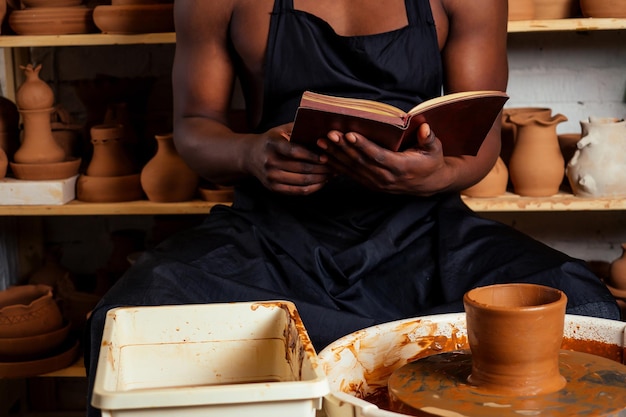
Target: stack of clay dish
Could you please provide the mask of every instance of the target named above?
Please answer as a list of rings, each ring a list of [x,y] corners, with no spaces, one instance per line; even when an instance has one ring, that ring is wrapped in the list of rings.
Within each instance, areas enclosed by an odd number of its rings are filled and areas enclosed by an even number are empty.
[[[122,34],[157,33],[164,32],[174,32],[173,0],[112,0],[111,5],[99,5],[95,7],[93,17],[95,24],[103,33]]]
[[[67,158],[64,149],[57,144],[52,134],[51,121],[51,114],[54,110],[54,95],[50,86],[38,77],[42,65],[35,67],[30,64],[21,67],[24,71],[27,80],[21,85],[16,94],[17,106],[23,122],[23,132],[21,145],[13,156],[14,162],[9,163],[16,178],[26,180],[52,180],[69,178],[77,174],[80,166],[80,158]]]
[[[24,0],[22,2],[25,8],[20,10],[14,10],[9,16],[9,26],[19,35],[51,35],[80,34],[94,32],[96,29],[92,19],[93,9],[81,5],[82,0]]]
[[[626,0],[580,0],[580,5],[583,16],[597,18],[626,18]]]
[[[61,311],[53,297],[52,287],[45,285],[17,285],[0,292],[0,378],[26,377],[50,372],[67,366],[76,360],[78,352],[78,343],[70,334],[70,323],[64,321]]]
[[[143,199],[144,195],[140,179],[140,173],[135,173],[132,161],[126,150],[124,143],[124,126],[120,124],[102,124],[93,126],[90,130],[91,140],[93,147],[93,155],[85,173],[79,176],[77,183],[77,199],[86,202],[121,202],[139,200]]]

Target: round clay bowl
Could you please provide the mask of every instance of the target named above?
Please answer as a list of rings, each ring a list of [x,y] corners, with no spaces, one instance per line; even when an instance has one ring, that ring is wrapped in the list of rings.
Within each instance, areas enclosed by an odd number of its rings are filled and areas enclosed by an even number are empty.
[[[234,198],[234,190],[231,188],[199,188],[198,190],[202,200],[210,202],[232,202]]]
[[[108,177],[97,177],[84,175],[80,175],[77,181],[77,200],[88,202],[120,202],[140,200],[144,199],[144,196],[140,181],[140,174]]]
[[[25,8],[31,8],[35,7],[39,8],[46,7],[73,7],[81,5],[83,2],[83,0],[22,0],[22,4],[23,4]]]
[[[66,340],[71,328],[71,324],[69,322],[64,326],[54,331],[32,336],[9,338],[0,338],[0,361],[30,360],[39,358],[44,356],[58,347]]]
[[[626,18],[626,0],[580,0],[580,5],[583,16],[587,17],[604,18]]]
[[[66,179],[78,174],[81,162],[81,158],[73,158],[63,162],[40,164],[23,164],[12,162],[10,164],[13,174],[17,179],[28,180],[47,180]]]
[[[52,288],[46,285],[17,285],[0,292],[0,337],[7,338],[24,337],[38,335],[57,330],[62,327],[63,321],[60,309],[53,297]]]
[[[78,341],[69,341],[69,340],[58,348],[49,356],[34,360],[22,361],[0,362],[0,378],[24,378],[31,377],[55,371],[67,367],[76,361],[79,356],[80,350],[80,345]]]
[[[9,26],[19,35],[47,35],[80,34],[94,32],[95,28],[92,18],[93,9],[82,6],[74,7],[39,7],[13,11],[9,16]]]
[[[95,7],[93,14],[93,18],[96,25],[103,33],[124,34],[174,32],[173,4],[148,4],[146,5],[100,5]]]

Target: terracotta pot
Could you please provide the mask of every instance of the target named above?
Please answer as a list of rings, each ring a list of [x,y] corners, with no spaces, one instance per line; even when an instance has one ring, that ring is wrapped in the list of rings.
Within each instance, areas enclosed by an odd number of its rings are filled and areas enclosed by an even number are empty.
[[[580,6],[583,16],[587,17],[604,18],[626,18],[626,0],[580,0]]]
[[[565,386],[566,380],[559,372],[559,352],[562,344],[567,298],[564,293],[556,289],[544,286],[531,284],[502,284],[473,289],[466,293],[463,300],[467,319],[467,334],[472,357],[472,369],[469,379],[470,383],[487,392],[505,395],[524,396],[541,395],[558,391]]]
[[[46,333],[23,337],[0,338],[0,361],[18,361],[31,360],[47,356],[45,355],[63,344],[67,340],[71,327],[68,321],[64,326]]]
[[[174,32],[173,4],[151,4],[145,5],[100,5],[95,7],[93,17],[95,24],[103,33],[126,34],[149,33],[170,32]]]
[[[20,110],[23,121],[23,133],[21,145],[15,153],[13,158],[16,163],[25,164],[33,164],[56,163],[62,162],[67,158],[64,150],[53,137],[50,121],[50,114],[55,109],[51,108],[37,110]]]
[[[42,334],[56,330],[62,327],[63,323],[61,312],[53,297],[52,288],[45,285],[17,285],[0,292],[0,337],[24,337]]]
[[[626,121],[609,118],[595,118],[591,117],[589,122],[581,121],[582,137],[577,143],[577,149],[567,165],[566,173],[571,187],[575,195],[583,197],[616,197],[626,195],[626,173],[623,168],[626,164]]]
[[[504,108],[502,115],[501,140],[502,144],[501,151],[501,156],[505,164],[508,165],[515,141],[515,136],[518,128],[508,120],[510,116],[516,114],[526,114],[528,113],[535,114],[539,117],[543,118],[547,118],[551,117],[552,111],[550,108],[538,107],[513,107],[513,108]]]
[[[125,176],[134,174],[133,163],[123,143],[124,137],[124,127],[120,124],[103,124],[94,126],[90,129],[91,139],[93,146],[93,155],[85,173],[91,177],[106,177]]]
[[[614,288],[619,290],[626,291],[626,243],[622,243],[621,246],[622,252],[620,256],[611,262],[609,270],[608,284]]]
[[[84,0],[21,0],[21,1],[25,8],[32,8],[36,7],[39,8],[72,7],[78,6],[82,4]]]
[[[203,186],[198,189],[198,191],[201,199],[205,201],[212,202],[216,202],[225,203],[232,202],[234,198],[234,187],[221,187],[215,186],[211,187],[207,186]]]
[[[199,177],[186,163],[177,152],[174,143],[172,134],[155,135],[157,143],[157,150],[155,154],[147,163],[141,171],[141,183],[144,191],[149,200],[157,202],[178,202],[191,200],[195,195],[199,181]]]
[[[508,116],[508,121],[516,125],[516,134],[514,147],[508,165],[510,177],[515,193],[522,196],[550,196],[557,193],[564,178],[564,159],[561,152],[556,131],[556,125],[568,119],[561,113],[547,118],[542,117],[537,114],[523,113]]]
[[[535,10],[535,19],[541,20],[542,19],[564,19],[578,16],[579,12],[579,0],[534,0]]]
[[[530,20],[534,19],[535,15],[535,5],[534,0],[508,0],[508,20],[511,21],[526,20]]]
[[[39,7],[13,11],[9,16],[9,26],[19,35],[48,35],[81,34],[95,32],[96,28],[92,18],[93,10],[89,8],[81,6],[74,7]]]
[[[494,166],[486,176],[477,184],[462,191],[462,194],[471,197],[476,197],[480,198],[485,197],[495,197],[503,194],[506,192],[508,181],[508,170],[501,157],[498,157]]]

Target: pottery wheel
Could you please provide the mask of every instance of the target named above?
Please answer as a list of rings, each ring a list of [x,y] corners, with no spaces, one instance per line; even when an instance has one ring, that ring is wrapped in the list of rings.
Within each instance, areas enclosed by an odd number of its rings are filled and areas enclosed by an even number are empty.
[[[536,396],[518,397],[494,395],[468,383],[467,378],[471,372],[472,363],[470,351],[459,351],[443,353],[426,357],[406,365],[393,372],[388,381],[389,398],[392,411],[417,416],[480,417],[533,416],[626,416],[626,366],[614,361],[599,356],[575,351],[561,350],[559,358],[560,372],[567,380],[566,386],[558,392]]]

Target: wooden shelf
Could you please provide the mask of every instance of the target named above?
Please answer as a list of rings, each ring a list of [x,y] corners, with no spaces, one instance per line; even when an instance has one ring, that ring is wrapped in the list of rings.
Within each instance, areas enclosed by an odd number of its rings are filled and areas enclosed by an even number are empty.
[[[110,45],[154,44],[162,44],[175,43],[176,39],[175,33],[162,33],[136,34],[129,35],[109,34],[96,33],[90,34],[62,35],[12,35],[0,36],[0,48],[26,47],[67,46],[87,46]]]
[[[572,18],[570,19],[540,20],[512,21],[508,22],[508,32],[511,33],[563,31],[585,31],[608,30],[626,30],[626,19],[622,18]]]
[[[208,214],[211,208],[219,203],[196,200],[178,203],[157,203],[144,200],[138,201],[115,203],[88,203],[76,201],[72,201],[64,205],[10,205],[0,206],[0,216],[39,216],[114,215],[181,215]],[[580,211],[597,211],[626,210],[626,198],[581,198],[568,193],[562,193],[549,197],[524,197],[511,193],[507,193],[501,196],[492,198],[476,198],[462,197],[469,207],[478,212]]]

